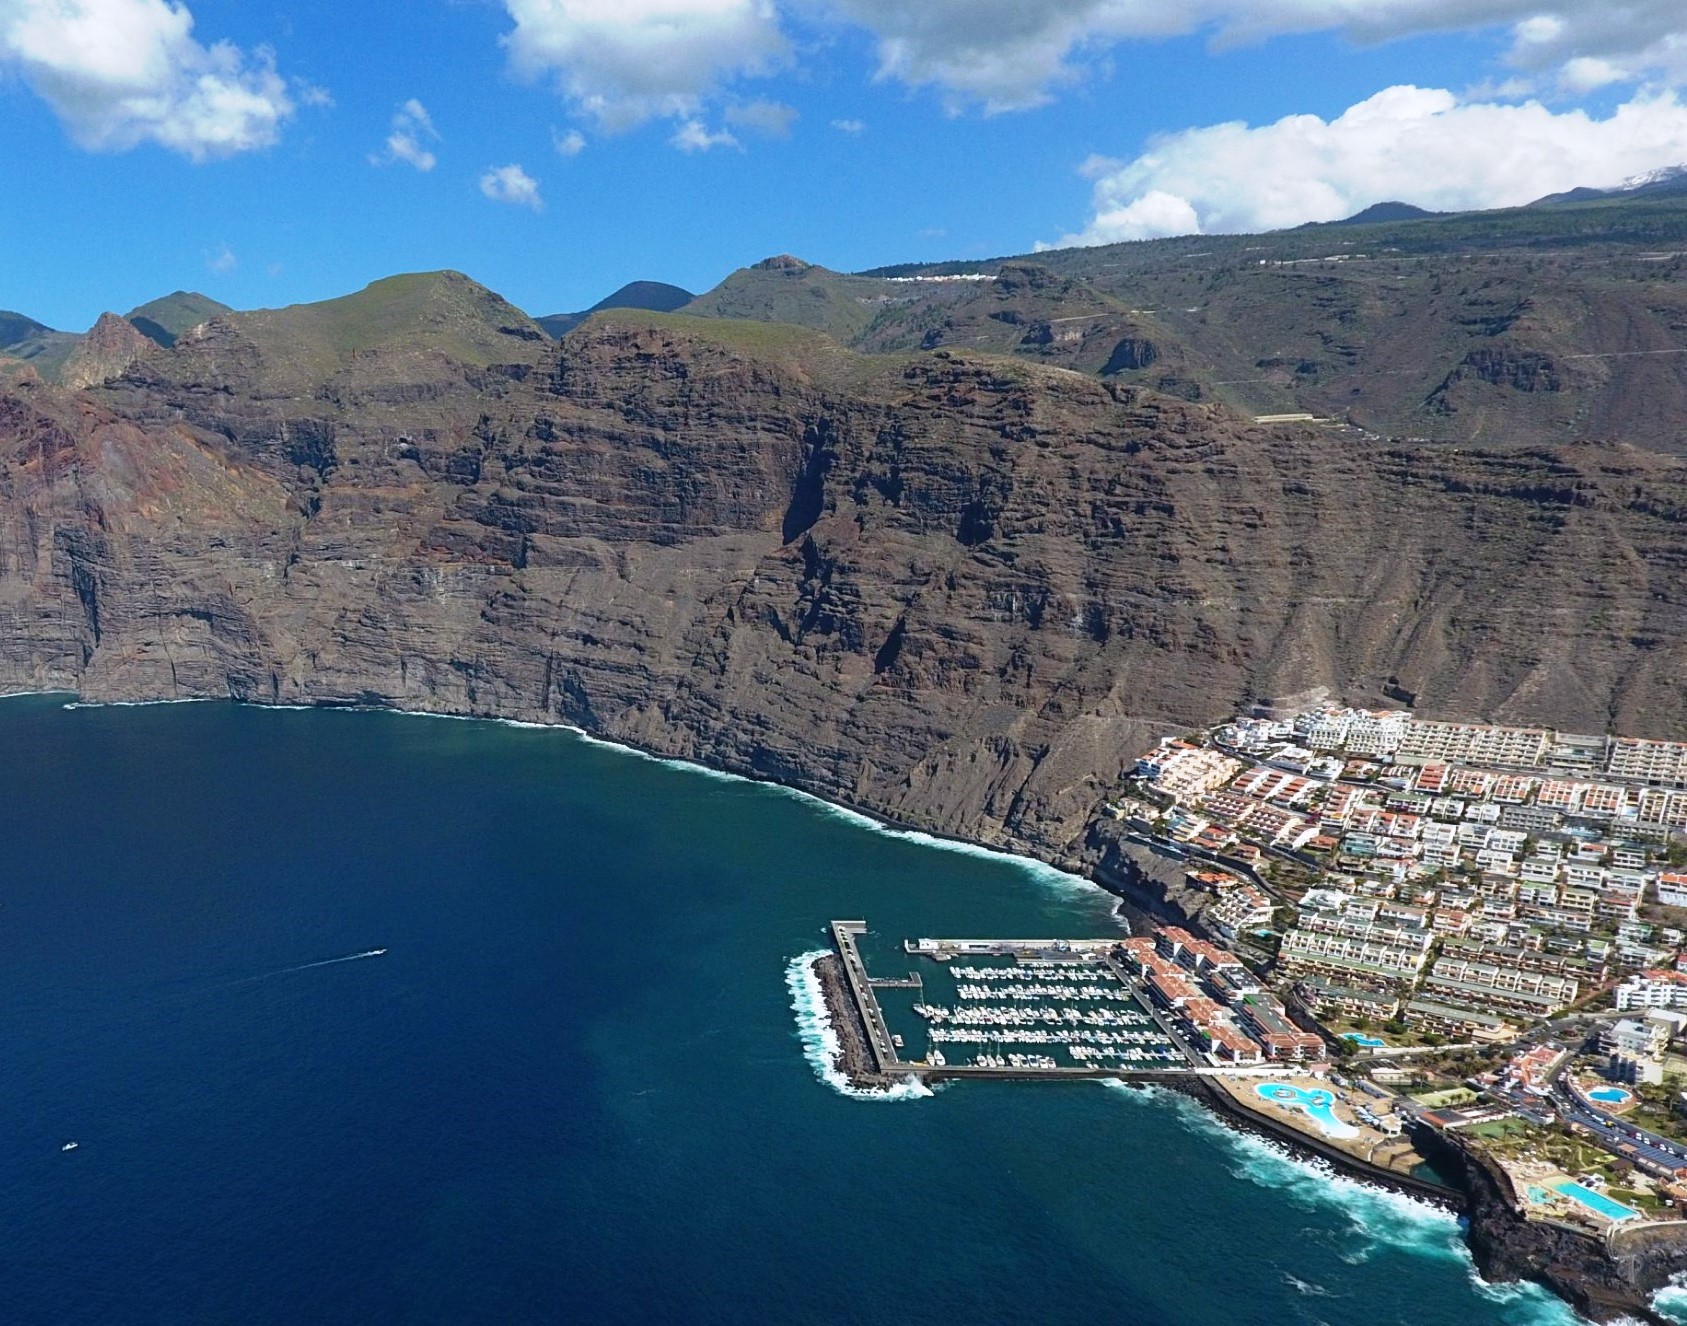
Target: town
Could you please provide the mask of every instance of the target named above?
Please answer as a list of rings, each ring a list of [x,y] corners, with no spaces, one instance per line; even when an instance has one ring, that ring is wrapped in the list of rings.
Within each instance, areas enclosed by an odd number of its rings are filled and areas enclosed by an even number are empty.
[[[835,921],[827,1001],[846,1042],[839,1059],[864,1087],[910,1079],[1110,1079],[1184,1089],[1233,1117],[1419,1195],[1434,1195],[1436,1160],[1485,1169],[1518,1217],[1603,1240],[1687,1217],[1687,841],[1687,745],[1419,719],[1405,711],[1376,712],[1318,704],[1287,715],[1265,712],[1164,742],[1142,757],[1107,811],[1126,859],[1160,891],[1142,899],[1155,919],[1124,939],[908,939],[899,950],[914,967],[904,977],[868,974],[865,921]]]
[[[1234,947],[1300,1026],[1316,1029],[1342,1080],[1398,1095],[1413,1120],[1455,1134],[1503,1167],[1517,1205],[1528,1215],[1600,1228],[1676,1215],[1687,1194],[1687,1068],[1687,971],[1678,969],[1687,931],[1687,744],[1420,719],[1405,710],[1371,711],[1321,703],[1289,715],[1267,711],[1162,744],[1140,759],[1126,792],[1110,805],[1127,841],[1184,866],[1180,903],[1188,925]]]

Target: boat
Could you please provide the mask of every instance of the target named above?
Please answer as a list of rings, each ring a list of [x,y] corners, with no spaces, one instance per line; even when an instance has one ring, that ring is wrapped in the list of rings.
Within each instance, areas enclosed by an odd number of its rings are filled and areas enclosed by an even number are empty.
[[[78,1148],[79,1143],[75,1141],[70,1141],[61,1146],[61,1152],[68,1152]]]

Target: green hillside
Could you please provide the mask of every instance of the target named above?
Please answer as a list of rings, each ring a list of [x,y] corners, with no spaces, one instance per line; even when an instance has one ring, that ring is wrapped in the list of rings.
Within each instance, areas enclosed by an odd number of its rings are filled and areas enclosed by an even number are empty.
[[[130,311],[125,318],[144,334],[157,343],[168,348],[184,333],[218,315],[231,312],[230,307],[197,292],[177,291],[169,295],[153,300]]]

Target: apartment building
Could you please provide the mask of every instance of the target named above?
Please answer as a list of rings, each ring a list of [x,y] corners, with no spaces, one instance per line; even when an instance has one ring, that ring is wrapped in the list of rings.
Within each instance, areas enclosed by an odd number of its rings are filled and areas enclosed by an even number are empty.
[[[1413,719],[1408,722],[1397,753],[1400,758],[1428,761],[1531,768],[1540,766],[1552,742],[1552,734],[1544,730]]]

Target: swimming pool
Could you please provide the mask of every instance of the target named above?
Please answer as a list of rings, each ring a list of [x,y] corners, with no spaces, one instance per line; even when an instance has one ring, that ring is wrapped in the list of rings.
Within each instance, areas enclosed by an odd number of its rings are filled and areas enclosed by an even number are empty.
[[[1624,1089],[1615,1087],[1603,1087],[1594,1089],[1588,1092],[1589,1098],[1594,1101],[1602,1103],[1620,1105],[1628,1103],[1632,1098],[1632,1093]]]
[[[1383,1047],[1387,1044],[1384,1039],[1356,1032],[1342,1033],[1342,1038],[1360,1046],[1370,1048]]]
[[[1610,1220],[1617,1221],[1638,1216],[1640,1212],[1584,1185],[1571,1181],[1555,1184],[1555,1191],[1576,1201]]]
[[[1359,1135],[1358,1129],[1336,1118],[1333,1112],[1334,1097],[1329,1091],[1320,1089],[1309,1090],[1286,1083],[1266,1082],[1255,1087],[1256,1093],[1265,1101],[1288,1109],[1299,1109],[1310,1117],[1326,1135],[1335,1138],[1350,1138]]]

